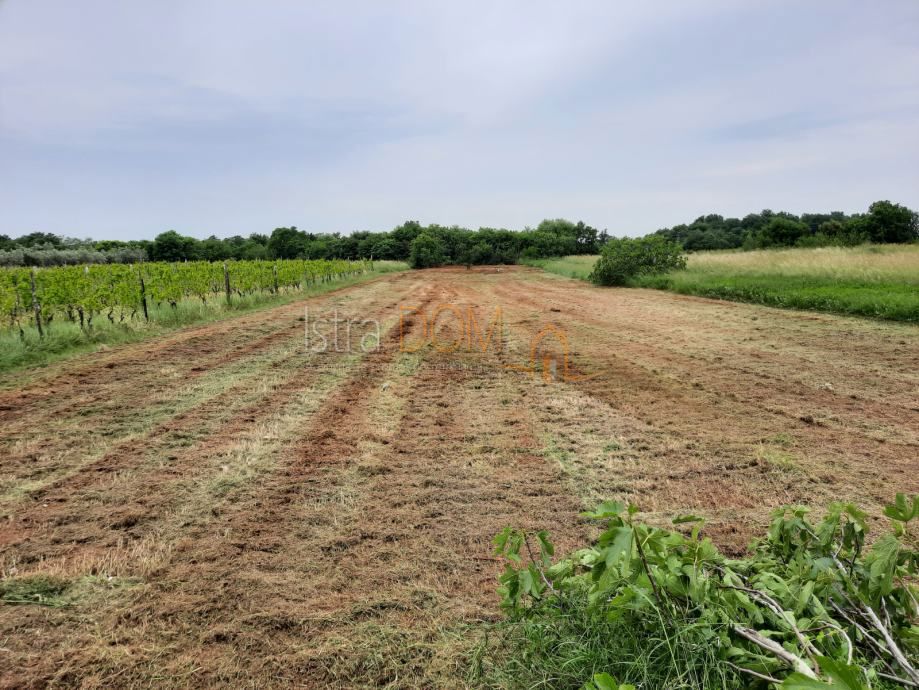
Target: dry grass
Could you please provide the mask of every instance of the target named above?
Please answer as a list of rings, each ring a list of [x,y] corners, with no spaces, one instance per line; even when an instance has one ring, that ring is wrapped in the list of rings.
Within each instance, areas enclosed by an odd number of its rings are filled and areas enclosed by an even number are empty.
[[[174,545],[158,534],[148,534],[138,540],[119,538],[117,544],[105,549],[80,550],[71,555],[50,559],[41,559],[25,564],[19,564],[15,556],[0,557],[0,580],[32,577],[41,575],[71,580],[87,576],[97,576],[105,578],[145,578],[168,561]]]
[[[800,248],[759,250],[746,252],[699,252],[690,254],[688,258],[688,270],[721,274],[761,274],[791,276],[808,276],[845,281],[883,282],[906,283],[919,285],[919,245],[867,245],[855,247]]]

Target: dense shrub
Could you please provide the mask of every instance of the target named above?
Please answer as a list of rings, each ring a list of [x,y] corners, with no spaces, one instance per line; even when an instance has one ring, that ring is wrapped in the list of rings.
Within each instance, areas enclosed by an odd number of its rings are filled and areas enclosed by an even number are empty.
[[[615,687],[607,673],[646,688],[780,688],[791,690],[894,688],[919,685],[916,581],[919,559],[909,525],[919,514],[919,498],[901,495],[884,511],[893,528],[868,547],[866,515],[852,504],[834,503],[821,521],[811,521],[805,508],[789,507],[776,510],[768,532],[745,558],[727,558],[702,533],[704,520],[690,515],[675,518],[673,531],[650,526],[634,518],[638,510],[609,501],[584,517],[600,521],[604,530],[594,544],[557,561],[547,534],[507,529],[496,538],[496,553],[508,559],[499,590],[511,618],[502,647],[495,649],[493,673],[519,687],[578,688],[592,679],[595,687]]]
[[[600,285],[624,285],[631,278],[641,275],[661,273],[685,267],[686,261],[679,244],[665,239],[657,234],[636,239],[625,238],[608,240],[590,276],[591,281]]]

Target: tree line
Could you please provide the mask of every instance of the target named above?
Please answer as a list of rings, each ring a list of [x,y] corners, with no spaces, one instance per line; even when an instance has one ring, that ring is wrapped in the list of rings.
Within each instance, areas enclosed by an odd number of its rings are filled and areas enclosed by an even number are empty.
[[[373,259],[407,261],[417,268],[441,265],[514,264],[521,260],[570,255],[598,253],[609,239],[609,234],[583,223],[560,219],[546,219],[536,227],[518,231],[484,226],[478,230],[408,221],[387,232],[309,233],[294,226],[276,228],[272,233],[224,238],[213,236],[201,240],[170,230],[152,240],[106,241],[80,240],[38,231],[15,239],[0,234],[0,266],[43,266],[100,263],[134,263],[142,261],[212,261],[273,259],[342,260]],[[855,245],[866,242],[885,243],[909,242],[919,240],[919,217],[915,211],[890,201],[877,201],[864,213],[848,214],[841,212],[797,214],[767,210],[736,219],[715,214],[701,216],[689,224],[680,224],[651,234],[679,244],[684,250],[739,249],[797,246]]]
[[[0,266],[42,266],[93,263],[128,263],[142,261],[210,261],[272,259],[344,260],[373,259],[410,261],[413,266],[424,267],[446,264],[513,264],[521,259],[597,253],[608,235],[580,222],[576,223],[563,219],[543,220],[535,229],[519,231],[483,227],[476,231],[457,226],[423,225],[416,221],[408,221],[387,232],[355,232],[349,235],[308,233],[294,226],[276,228],[270,235],[255,233],[247,237],[235,236],[223,239],[213,236],[201,240],[169,230],[151,240],[111,241],[76,240],[45,233],[32,233],[13,240],[0,234]]]
[[[751,213],[742,218],[726,218],[717,214],[701,216],[691,223],[660,229],[655,234],[678,243],[687,251],[743,248],[748,250],[775,247],[787,247],[848,246],[866,243],[904,243],[919,240],[919,214],[905,206],[884,200],[871,204],[867,213],[846,214],[839,211],[827,213],[804,213],[799,216],[788,212],[776,212],[766,209],[759,213]]]

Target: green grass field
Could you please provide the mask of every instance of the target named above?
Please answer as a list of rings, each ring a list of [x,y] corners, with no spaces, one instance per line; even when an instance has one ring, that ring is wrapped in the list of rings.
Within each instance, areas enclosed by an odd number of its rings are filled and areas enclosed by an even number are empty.
[[[599,256],[597,255],[578,255],[547,259],[528,260],[524,262],[527,265],[543,269],[549,272],[572,278],[587,280],[590,273]]]
[[[783,249],[742,252],[700,252],[689,255],[687,269],[661,275],[643,276],[632,281],[631,285],[715,298],[764,304],[771,306],[838,313],[901,321],[919,322],[919,245],[865,245],[851,248]],[[597,256],[572,256],[556,259],[539,261],[532,264],[551,272],[575,278],[587,279]]]

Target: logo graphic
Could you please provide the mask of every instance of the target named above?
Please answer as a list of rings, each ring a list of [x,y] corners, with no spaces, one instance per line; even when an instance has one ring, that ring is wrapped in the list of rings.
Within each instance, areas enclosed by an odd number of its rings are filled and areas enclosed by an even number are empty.
[[[548,383],[559,379],[566,382],[573,382],[591,379],[594,375],[575,374],[572,370],[569,357],[570,351],[567,334],[562,328],[553,324],[548,324],[535,334],[531,342],[529,364],[525,365],[508,364],[504,367],[527,373],[534,378],[539,370],[541,372],[543,380]],[[561,357],[562,367],[561,374],[559,377],[559,358],[553,353],[542,351],[543,342],[550,337],[556,339],[561,346]]]
[[[459,351],[484,354],[491,350],[500,355],[505,352],[505,332],[502,306],[495,307],[491,319],[480,319],[472,305],[461,306],[453,303],[440,303],[429,313],[423,306],[399,305],[399,351],[403,353],[415,353],[429,346],[439,353],[447,354]],[[356,348],[365,353],[378,351],[382,346],[381,325],[377,319],[343,318],[336,309],[331,316],[312,316],[307,306],[303,319],[305,323],[305,345],[310,352],[351,352]],[[559,325],[551,323],[542,327],[530,340],[529,359],[526,364],[502,364],[503,368],[523,372],[534,378],[539,374],[546,383],[554,381],[575,382],[589,379],[595,376],[576,373],[571,361],[571,351],[567,332]]]
[[[413,353],[430,343],[438,352],[447,353],[454,352],[463,347],[468,351],[475,351],[476,346],[484,354],[493,342],[498,353],[504,349],[502,311],[500,306],[496,307],[487,331],[483,331],[482,327],[478,321],[472,306],[467,306],[465,312],[461,306],[450,303],[442,303],[435,308],[429,321],[427,314],[421,307],[400,305],[400,352]],[[413,325],[416,318],[420,318],[421,335],[415,338],[414,345],[410,346],[406,343],[407,327]],[[449,340],[442,340],[439,330],[449,330],[454,336]],[[410,320],[405,319],[407,315],[411,316]]]

